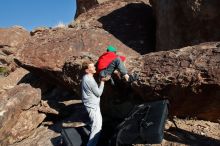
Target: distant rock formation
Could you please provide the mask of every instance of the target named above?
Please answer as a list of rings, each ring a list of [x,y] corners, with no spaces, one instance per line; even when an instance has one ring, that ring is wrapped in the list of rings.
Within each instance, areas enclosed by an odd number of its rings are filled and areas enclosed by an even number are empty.
[[[152,7],[153,7],[157,23],[156,43],[157,41],[156,47],[158,51],[163,50],[167,50],[179,48],[184,47],[190,45],[195,45],[203,42],[218,41],[220,40],[220,11],[219,13],[220,1],[218,0],[210,0],[212,1],[201,0],[151,0]]]

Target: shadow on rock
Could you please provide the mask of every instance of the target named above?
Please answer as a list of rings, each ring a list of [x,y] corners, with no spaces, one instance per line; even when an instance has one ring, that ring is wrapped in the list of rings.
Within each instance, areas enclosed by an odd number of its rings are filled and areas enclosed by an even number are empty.
[[[102,23],[103,25],[103,29],[104,29],[113,35],[126,45],[131,48],[135,50],[141,54],[145,54],[149,52],[151,52],[155,50],[155,32],[156,34],[155,27],[155,20],[153,16],[153,11],[151,7],[150,6],[143,3],[131,3],[133,4],[129,4],[122,8],[116,10],[109,14],[98,19],[98,21]]]

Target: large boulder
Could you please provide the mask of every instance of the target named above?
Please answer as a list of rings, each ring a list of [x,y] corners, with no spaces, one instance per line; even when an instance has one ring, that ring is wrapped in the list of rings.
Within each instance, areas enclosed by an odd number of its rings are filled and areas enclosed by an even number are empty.
[[[40,123],[44,120],[45,116],[44,114],[38,112],[38,110],[37,106],[40,102],[41,97],[39,89],[35,89],[30,86],[31,85],[20,84],[13,88],[1,93],[0,95],[1,99],[0,106],[0,141],[1,145],[5,145],[12,144],[21,140],[29,136],[31,132],[32,131],[37,128]]]
[[[220,57],[220,47],[219,43],[206,43],[198,45],[187,47],[175,50],[169,51],[163,51],[144,55],[136,61],[134,61],[138,67],[134,69],[140,76],[139,80],[133,87],[139,94],[144,100],[150,99],[168,98],[170,101],[170,107],[171,115],[175,115],[185,117],[190,116],[213,121],[217,121],[220,117],[220,109],[218,106],[220,103],[220,63],[219,65]]]
[[[156,42],[157,42],[156,46],[157,50],[168,50],[173,49],[180,48],[185,46],[198,44],[203,42],[218,41],[220,40],[220,30],[219,26],[220,22],[220,11],[219,13],[220,1],[218,0],[212,0],[208,1],[204,0],[163,0],[151,0],[152,7],[154,8],[155,15],[157,23],[157,30],[156,35],[157,37]]]
[[[21,27],[16,26],[14,27],[8,28],[2,29],[4,28],[0,28],[0,35],[1,33],[0,40],[0,46],[7,46],[14,47],[18,47],[22,46],[25,41],[29,39],[30,36],[28,31]]]

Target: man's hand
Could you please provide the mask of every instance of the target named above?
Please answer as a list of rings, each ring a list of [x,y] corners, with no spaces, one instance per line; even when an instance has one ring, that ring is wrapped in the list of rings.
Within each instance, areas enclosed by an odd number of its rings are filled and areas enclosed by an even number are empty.
[[[101,81],[108,81],[111,77],[109,74],[108,76],[101,78]]]

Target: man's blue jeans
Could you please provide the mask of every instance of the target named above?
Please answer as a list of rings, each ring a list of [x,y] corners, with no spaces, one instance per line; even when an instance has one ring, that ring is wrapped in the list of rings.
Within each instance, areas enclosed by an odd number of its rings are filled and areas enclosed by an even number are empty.
[[[114,71],[115,70],[119,70],[119,71],[123,77],[126,73],[127,75],[127,69],[126,69],[124,64],[120,58],[121,57],[118,57],[112,61],[108,66],[108,67],[100,72],[100,76],[103,77],[105,77],[109,75],[111,76],[111,75]]]
[[[100,107],[98,107],[95,109],[87,107],[86,108],[86,109],[89,114],[89,116],[91,123],[90,122],[91,129],[88,144],[87,142],[87,146],[96,146],[99,138],[102,127],[102,117],[100,109]]]

